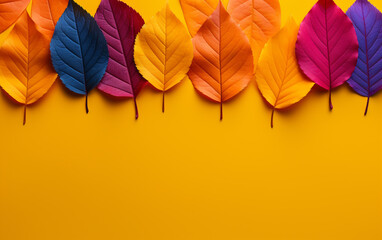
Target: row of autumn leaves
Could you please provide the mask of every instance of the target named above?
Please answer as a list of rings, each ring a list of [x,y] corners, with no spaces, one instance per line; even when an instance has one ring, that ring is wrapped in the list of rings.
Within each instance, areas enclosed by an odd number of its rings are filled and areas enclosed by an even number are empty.
[[[298,40],[299,27],[291,18],[280,32],[280,8],[278,0],[230,0],[227,11],[219,0],[180,0],[189,33],[167,5],[146,24],[138,13],[120,0],[102,0],[94,19],[73,0],[32,0],[31,19],[25,10],[30,0],[6,1],[0,5],[0,13],[4,20],[1,24],[0,31],[4,31],[16,22],[14,27],[1,49],[0,85],[13,98],[26,106],[35,102],[47,92],[58,76],[66,87],[72,91],[86,96],[86,111],[88,93],[95,87],[112,96],[123,98],[133,98],[136,106],[136,118],[138,118],[136,97],[147,82],[164,93],[182,80],[188,75],[197,91],[210,100],[220,103],[222,116],[222,105],[247,87],[255,72],[259,88],[266,100],[276,109],[285,108],[297,102],[309,93],[315,82],[330,91],[350,78],[356,66],[358,55],[358,43],[355,30],[350,20],[332,0],[319,0],[305,19],[301,26]],[[363,5],[367,0],[356,0]],[[329,32],[340,30],[340,34]],[[317,38],[322,46],[316,44]],[[270,38],[270,42],[264,47]]]
[[[9,13],[13,16],[4,16],[2,31],[19,18],[0,52],[2,62],[0,84],[5,91],[17,101],[26,106],[35,102],[45,94],[56,79],[56,71],[66,87],[76,93],[86,95],[86,108],[87,112],[87,94],[95,87],[112,96],[124,98],[133,98],[136,106],[136,118],[138,118],[136,97],[148,81],[153,86],[164,93],[189,75],[197,90],[211,100],[222,103],[235,96],[246,87],[252,78],[257,60],[266,41],[280,29],[280,8],[278,0],[255,1],[259,11],[254,22],[244,20],[241,24],[251,43],[235,21],[240,22],[241,15],[252,15],[252,1],[231,1],[228,8],[233,19],[218,1],[192,0],[180,0],[190,33],[171,11],[168,5],[154,16],[147,24],[137,12],[119,0],[102,0],[94,19],[72,0],[32,0],[31,19],[25,10],[30,0],[8,1],[0,5],[7,10],[0,9],[1,14]],[[194,54],[191,36],[194,37],[195,50]],[[54,70],[50,65],[52,59]],[[51,57],[49,52],[50,43]]]

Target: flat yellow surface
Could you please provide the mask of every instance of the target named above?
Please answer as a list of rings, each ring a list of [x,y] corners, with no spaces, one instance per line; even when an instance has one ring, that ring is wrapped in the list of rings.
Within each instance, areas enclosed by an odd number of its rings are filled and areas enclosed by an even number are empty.
[[[328,94],[316,88],[307,98],[287,111],[276,113],[274,130],[269,127],[271,110],[264,102],[253,83],[245,92],[224,106],[224,120],[219,122],[219,106],[203,99],[194,90],[190,81],[186,80],[166,95],[166,114],[161,113],[161,95],[148,86],[138,98],[141,119],[135,122],[133,101],[115,101],[95,90],[89,96],[90,115],[85,115],[84,98],[70,94],[59,81],[44,99],[28,109],[27,126],[22,126],[23,107],[13,103],[2,92],[0,102],[0,240],[117,240],[121,239],[142,240],[226,240],[250,239],[255,240],[382,240],[382,165],[382,94],[372,98],[368,117],[362,115],[367,100],[357,95],[345,84],[333,93],[334,112],[328,111]],[[283,23],[291,14],[299,23],[316,1],[310,0],[281,0]],[[164,6],[165,0],[126,0],[147,20]],[[80,4],[94,15],[100,0],[79,0]],[[179,18],[184,22],[178,1],[170,0],[170,6]],[[353,2],[349,0],[336,0],[345,11]],[[382,0],[371,0],[381,10]]]

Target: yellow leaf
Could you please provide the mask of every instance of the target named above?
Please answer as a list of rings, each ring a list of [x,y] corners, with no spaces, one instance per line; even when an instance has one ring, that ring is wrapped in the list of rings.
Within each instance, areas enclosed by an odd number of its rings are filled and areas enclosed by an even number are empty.
[[[203,24],[209,17],[214,11],[218,5],[219,1],[220,0],[180,0],[180,3],[183,11],[184,17],[190,33],[192,37],[195,36],[198,31]]]
[[[0,50],[0,85],[14,100],[26,106],[32,104],[42,97],[50,88],[57,77],[50,60],[49,40],[42,35],[36,28],[35,24],[29,16],[26,10],[15,24],[15,26],[6,40]],[[24,125],[25,123],[25,115],[24,117]]]
[[[256,78],[260,91],[264,97],[273,107],[271,126],[273,127],[273,117],[275,109],[282,109],[290,106],[299,101],[309,93],[314,84],[303,74],[299,68],[295,53],[295,45],[299,28],[295,21],[291,18],[280,32],[269,41],[262,53],[257,67]]]
[[[221,1],[215,11],[202,26],[193,39],[194,49],[194,59],[188,74],[196,90],[204,96],[212,101],[220,103],[221,115],[221,120],[223,116],[222,112],[223,102],[227,101],[238,94],[247,87],[253,76],[253,59],[251,49],[248,40],[239,27],[224,8]]]
[[[26,9],[29,4],[30,0],[0,0],[0,33],[4,32],[6,30],[13,24],[14,24]]]
[[[31,17],[36,24],[39,28],[40,32],[41,32],[50,38],[53,36],[54,30],[57,23],[59,19],[67,7],[68,5],[68,0],[33,0],[32,3],[31,13]]]
[[[266,42],[279,31],[281,23],[281,12],[280,7],[279,0],[230,0],[227,8],[229,13],[236,21],[249,39],[253,53],[255,68],[262,50]]]
[[[134,57],[138,69],[144,78],[148,80],[154,87],[163,92],[163,103],[164,101],[164,93],[171,88],[182,81],[186,77],[193,58],[193,48],[190,36],[184,26],[171,11],[168,4],[147,23],[143,26],[137,37],[136,41]],[[164,102],[162,109],[164,112]]]

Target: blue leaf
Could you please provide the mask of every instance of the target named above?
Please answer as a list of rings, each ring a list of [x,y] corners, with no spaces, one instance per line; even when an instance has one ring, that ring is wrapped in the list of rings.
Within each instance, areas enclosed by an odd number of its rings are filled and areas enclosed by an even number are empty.
[[[382,89],[382,13],[369,2],[366,0],[358,0],[348,9],[347,14],[352,21],[355,27],[359,44],[359,55],[357,65],[355,70],[348,82],[351,87],[360,95],[368,98],[365,113],[366,116],[371,95],[372,96]]]
[[[109,57],[107,43],[103,34],[93,17],[77,4],[73,0],[69,0],[67,8],[57,23],[50,46],[53,65],[63,83],[67,88],[76,93],[87,96],[90,91],[98,85],[106,71]]]

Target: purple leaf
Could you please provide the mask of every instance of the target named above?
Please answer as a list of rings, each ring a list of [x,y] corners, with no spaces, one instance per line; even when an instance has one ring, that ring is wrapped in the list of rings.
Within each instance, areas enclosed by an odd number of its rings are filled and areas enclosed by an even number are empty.
[[[102,0],[98,9],[95,15],[95,19],[103,32],[107,41],[109,52],[109,63],[104,77],[98,87],[98,89],[112,96],[122,98],[133,98],[134,100],[136,112],[136,118],[138,118],[138,111],[136,102],[136,98],[143,86],[147,83],[138,71],[134,62],[134,45],[136,37],[144,23],[143,18],[133,9],[124,3],[118,0]]]
[[[382,89],[382,13],[369,2],[366,0],[357,0],[347,12],[347,14],[352,21],[355,27],[359,43],[359,56],[355,71],[348,81],[349,85],[360,95],[368,98],[365,112],[365,116],[367,114],[370,97],[372,96]]]

